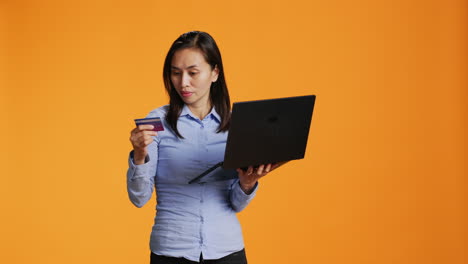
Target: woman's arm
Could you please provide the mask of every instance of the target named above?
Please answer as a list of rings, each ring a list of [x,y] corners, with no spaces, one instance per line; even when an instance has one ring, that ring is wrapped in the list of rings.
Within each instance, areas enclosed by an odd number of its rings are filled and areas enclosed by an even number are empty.
[[[129,157],[129,167],[127,171],[127,190],[130,200],[135,206],[140,208],[148,202],[152,195],[153,190],[158,158],[158,142],[154,141],[153,136],[157,136],[156,132],[146,130],[151,128],[147,128],[144,126],[140,126],[133,130],[130,140],[134,148]]]
[[[237,169],[239,179],[235,181],[231,188],[230,198],[233,209],[237,212],[242,211],[250,202],[253,199],[258,188],[258,180],[263,177],[267,175],[271,171],[279,166],[276,164],[268,164],[266,165],[261,165],[255,170],[251,165],[245,172],[241,169]]]
[[[242,189],[240,185],[239,179],[236,179],[231,186],[230,193],[230,200],[231,206],[235,212],[239,212],[243,210],[250,202],[255,196],[258,188],[258,181],[255,185],[249,194],[246,194]]]

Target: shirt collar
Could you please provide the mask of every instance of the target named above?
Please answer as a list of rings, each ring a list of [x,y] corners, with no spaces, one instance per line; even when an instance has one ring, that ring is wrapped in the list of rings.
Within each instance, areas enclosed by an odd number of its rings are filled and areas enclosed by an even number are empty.
[[[198,117],[196,117],[190,110],[189,108],[185,103],[181,112],[180,116],[189,116],[193,118],[194,119],[198,119]],[[207,116],[210,116],[214,118],[219,123],[221,122],[221,118],[220,116],[215,109],[213,106],[210,112]]]

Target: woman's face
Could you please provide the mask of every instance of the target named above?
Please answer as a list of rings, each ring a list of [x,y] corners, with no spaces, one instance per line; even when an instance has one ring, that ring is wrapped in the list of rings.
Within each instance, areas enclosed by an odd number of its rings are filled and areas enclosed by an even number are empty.
[[[218,76],[218,70],[216,66],[214,69],[206,62],[202,52],[198,49],[190,48],[180,50],[176,51],[172,59],[171,66],[171,82],[186,105],[193,107],[211,107],[209,97],[211,84],[217,80]]]

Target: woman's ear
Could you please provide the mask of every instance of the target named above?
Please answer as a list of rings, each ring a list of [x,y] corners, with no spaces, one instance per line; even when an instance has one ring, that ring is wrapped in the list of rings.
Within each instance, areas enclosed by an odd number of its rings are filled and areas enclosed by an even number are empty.
[[[214,69],[212,71],[212,82],[216,82],[218,78],[219,74],[219,69],[217,65],[215,65]]]

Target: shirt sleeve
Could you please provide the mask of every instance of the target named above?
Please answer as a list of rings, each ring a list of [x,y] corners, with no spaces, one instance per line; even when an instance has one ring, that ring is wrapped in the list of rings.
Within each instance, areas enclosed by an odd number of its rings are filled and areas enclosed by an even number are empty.
[[[129,197],[130,201],[137,207],[141,207],[145,205],[151,198],[153,192],[158,158],[158,144],[155,139],[148,147],[148,155],[145,160],[145,164],[138,165],[134,164],[133,157],[133,150],[130,154],[128,160],[129,167],[127,171],[127,190]]]
[[[239,183],[239,179],[236,179],[231,186],[230,195],[230,197],[231,205],[235,212],[239,212],[243,210],[250,202],[255,196],[258,188],[258,181],[255,185],[253,190],[250,194],[246,194],[241,188]]]

